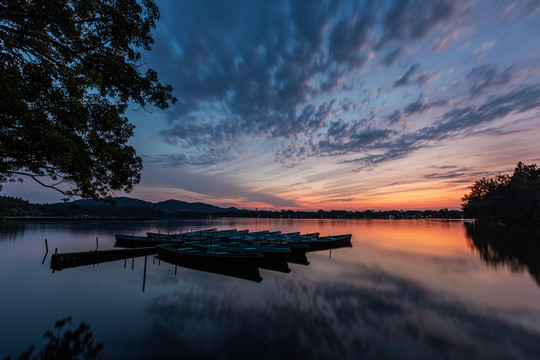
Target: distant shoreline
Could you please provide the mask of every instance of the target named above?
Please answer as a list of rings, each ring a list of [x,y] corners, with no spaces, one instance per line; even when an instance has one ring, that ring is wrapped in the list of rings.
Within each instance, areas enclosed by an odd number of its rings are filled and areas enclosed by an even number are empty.
[[[314,216],[310,217],[286,217],[269,216],[265,217],[259,216],[229,216],[205,215],[199,214],[202,216],[180,217],[160,217],[156,218],[150,217],[105,217],[101,216],[71,217],[32,216],[26,217],[5,217],[0,219],[3,222],[33,222],[62,221],[71,222],[102,221],[135,221],[164,220],[210,219],[245,218],[268,219],[299,220],[304,219],[327,220],[472,220],[459,217],[375,217],[318,217]]]
[[[33,216],[27,217],[21,216],[23,217],[5,217],[1,219],[4,222],[21,222],[25,221],[29,222],[50,221],[107,221],[120,220],[124,221],[135,220],[152,220],[152,218],[144,217],[94,217],[90,216],[86,217],[50,217],[46,216],[42,217],[38,216]]]

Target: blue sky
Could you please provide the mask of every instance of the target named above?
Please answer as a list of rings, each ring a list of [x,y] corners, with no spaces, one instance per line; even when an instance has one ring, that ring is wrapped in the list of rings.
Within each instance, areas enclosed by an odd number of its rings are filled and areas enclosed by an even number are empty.
[[[154,202],[173,198],[188,201],[201,201],[218,205],[270,209],[363,209],[459,208],[460,198],[476,179],[512,170],[518,162],[540,163],[540,7],[539,1],[468,1],[446,0],[424,1],[169,1],[158,1],[162,17],[156,26],[152,51],[144,53],[144,63],[158,71],[161,79],[173,86],[178,103],[166,111],[129,109],[126,115],[137,126],[131,143],[145,162],[140,185],[129,195]],[[28,182],[6,185],[4,192],[37,201],[54,201],[55,195]]]

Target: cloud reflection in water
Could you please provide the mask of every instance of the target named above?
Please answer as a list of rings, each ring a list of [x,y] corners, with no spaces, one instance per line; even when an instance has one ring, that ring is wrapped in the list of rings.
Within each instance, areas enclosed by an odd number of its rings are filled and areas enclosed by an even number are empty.
[[[192,359],[214,358],[347,359],[370,358],[439,358],[462,359],[466,358],[513,359],[540,358],[540,335],[504,321],[501,316],[487,308],[483,309],[468,307],[459,302],[426,290],[413,283],[361,265],[351,272],[342,275],[342,281],[326,280],[304,282],[301,278],[289,275],[279,278],[268,292],[246,290],[235,280],[220,277],[218,281],[210,281],[201,273],[179,278],[178,290],[157,297],[148,311],[154,318],[155,322],[140,350],[141,358],[149,356],[167,358],[180,356]]]

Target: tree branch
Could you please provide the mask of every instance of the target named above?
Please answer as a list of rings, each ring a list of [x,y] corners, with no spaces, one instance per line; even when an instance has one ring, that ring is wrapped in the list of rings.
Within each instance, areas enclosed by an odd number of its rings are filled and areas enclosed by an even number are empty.
[[[7,173],[14,175],[26,176],[29,177],[35,181],[39,184],[45,187],[53,189],[59,192],[63,195],[67,196],[68,194],[64,191],[56,187],[58,185],[61,183],[65,182],[65,179],[63,179],[59,182],[51,185],[45,183],[38,179],[38,175],[23,172],[15,171],[8,170]]]

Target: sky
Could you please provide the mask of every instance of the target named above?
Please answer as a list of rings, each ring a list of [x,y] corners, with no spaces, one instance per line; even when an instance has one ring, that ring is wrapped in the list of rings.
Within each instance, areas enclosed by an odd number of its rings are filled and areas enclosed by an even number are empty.
[[[512,171],[518,162],[540,164],[540,2],[501,0],[351,1],[159,0],[161,18],[153,33],[155,41],[151,51],[143,53],[144,63],[157,71],[163,83],[172,84],[178,103],[164,112],[157,109],[128,109],[126,115],[137,128],[130,142],[145,162],[140,183],[128,196],[154,202],[171,199],[253,209],[331,210],[404,209],[460,209],[461,198],[476,180]],[[56,202],[62,197],[27,180],[22,184],[6,184],[3,192],[35,202]]]

